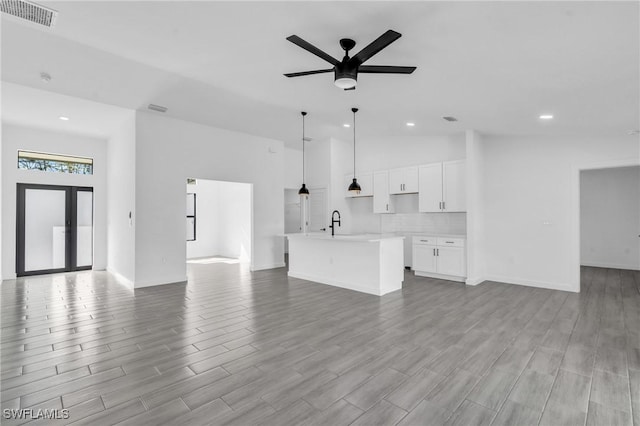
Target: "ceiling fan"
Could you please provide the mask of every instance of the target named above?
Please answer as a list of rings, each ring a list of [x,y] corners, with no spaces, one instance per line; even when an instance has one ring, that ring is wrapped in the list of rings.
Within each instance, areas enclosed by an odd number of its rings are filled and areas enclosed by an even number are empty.
[[[383,34],[364,48],[353,57],[349,57],[349,51],[355,47],[356,43],[354,40],[346,38],[340,39],[340,45],[345,52],[344,58],[340,61],[306,41],[296,35],[288,36],[287,40],[332,64],[333,68],[283,74],[287,77],[295,77],[323,73],[334,72],[334,82],[336,86],[345,90],[354,90],[356,86],[357,82],[358,73],[377,73],[400,74],[411,74],[417,67],[405,66],[361,65],[366,61],[396,40],[401,37],[401,34],[392,30],[388,30]]]

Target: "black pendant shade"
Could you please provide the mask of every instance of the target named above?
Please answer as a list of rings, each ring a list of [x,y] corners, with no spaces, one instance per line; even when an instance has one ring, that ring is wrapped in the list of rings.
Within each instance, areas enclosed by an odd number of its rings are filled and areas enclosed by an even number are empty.
[[[353,142],[354,154],[353,158],[354,164],[354,175],[352,183],[348,186],[348,191],[357,193],[361,193],[361,188],[357,181],[356,176],[356,171],[355,167],[356,159],[356,128],[355,115],[359,108],[352,108],[353,116]]]
[[[301,187],[298,193],[300,195],[309,195],[309,191],[306,187],[305,182],[304,184],[305,176],[305,172],[304,174],[305,168],[305,117],[308,113],[303,111],[301,113],[303,121],[302,126],[302,134],[303,156],[303,162],[302,166],[303,172],[302,177],[303,182]]]

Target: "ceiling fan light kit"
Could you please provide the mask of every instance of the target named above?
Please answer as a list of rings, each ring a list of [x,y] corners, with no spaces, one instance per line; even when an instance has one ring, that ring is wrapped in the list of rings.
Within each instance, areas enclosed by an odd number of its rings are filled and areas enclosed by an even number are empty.
[[[411,74],[417,67],[406,66],[362,65],[366,61],[399,38],[401,34],[392,30],[388,30],[383,34],[352,57],[349,56],[349,51],[355,47],[356,43],[354,40],[346,38],[340,39],[340,46],[344,50],[345,54],[342,60],[340,61],[308,42],[296,35],[288,36],[287,40],[328,62],[334,67],[332,68],[324,69],[283,74],[287,77],[296,77],[324,73],[334,72],[334,84],[338,87],[344,90],[354,90],[357,84],[358,73]]]

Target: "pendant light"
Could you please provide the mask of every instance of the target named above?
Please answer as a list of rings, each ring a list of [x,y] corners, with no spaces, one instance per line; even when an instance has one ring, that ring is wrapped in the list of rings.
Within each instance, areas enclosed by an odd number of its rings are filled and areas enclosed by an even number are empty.
[[[358,194],[361,192],[361,188],[357,181],[356,176],[356,172],[355,166],[356,160],[356,124],[355,115],[359,108],[352,108],[353,116],[353,142],[354,154],[353,158],[354,164],[354,170],[353,179],[352,183],[348,186],[348,191]]]
[[[302,179],[303,182],[298,194],[302,196],[309,195],[309,191],[306,187],[305,182],[304,184],[305,178],[305,117],[308,113],[303,111],[301,112],[302,118],[302,144],[303,150]]]

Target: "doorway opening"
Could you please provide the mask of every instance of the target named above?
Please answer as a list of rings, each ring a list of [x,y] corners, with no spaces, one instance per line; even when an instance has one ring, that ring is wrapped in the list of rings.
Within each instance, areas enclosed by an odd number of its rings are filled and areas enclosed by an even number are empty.
[[[84,187],[32,184],[17,183],[16,270],[18,276],[24,276],[84,270],[91,270],[93,262],[93,187]]]
[[[200,265],[216,263],[236,264],[235,263],[252,265],[252,241],[253,237],[252,224],[252,184],[211,180],[197,178],[188,178],[186,186],[186,251],[187,263]]]

